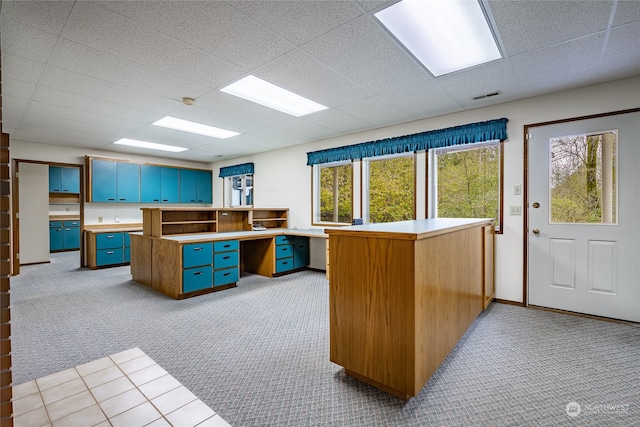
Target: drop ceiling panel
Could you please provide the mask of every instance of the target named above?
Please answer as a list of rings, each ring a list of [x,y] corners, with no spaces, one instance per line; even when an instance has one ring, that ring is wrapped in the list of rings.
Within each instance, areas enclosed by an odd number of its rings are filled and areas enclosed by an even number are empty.
[[[396,0],[358,0],[358,2],[365,10],[377,12],[379,9],[383,9],[382,5],[383,6],[390,5],[396,3]]]
[[[144,65],[111,55],[93,48],[68,40],[62,39],[49,63],[59,68],[87,75],[95,78],[109,81],[171,99],[180,100],[185,96],[198,97],[211,89],[186,80],[174,75],[148,67]]]
[[[296,1],[229,1],[228,4],[267,28],[276,28],[279,35],[298,46],[303,44],[348,22],[362,15],[364,11],[357,3],[342,1]]]
[[[124,134],[130,131],[127,127],[128,123],[120,120],[113,120],[110,126],[100,125],[96,125],[95,122],[100,121],[100,117],[96,115],[76,110],[60,107],[53,111],[45,104],[38,102],[32,102],[22,118],[21,123],[24,127],[29,126],[30,130],[42,129],[46,126],[57,128],[65,128],[72,132],[76,131],[92,133],[97,139],[101,137],[105,143],[113,142],[114,138],[118,139]]]
[[[110,2],[101,4],[143,25],[154,29],[247,70],[255,68],[280,56],[295,47],[289,42],[232,7],[222,2],[189,2],[189,7],[185,7],[183,2]]]
[[[467,70],[463,72],[455,72],[442,76],[437,79],[438,84],[464,108],[475,108],[486,105],[509,101],[521,96],[517,78],[509,61],[504,59],[490,62]],[[502,92],[499,96],[476,100],[472,99],[475,97],[498,92]]]
[[[383,93],[380,97],[389,102],[398,108],[410,114],[415,117],[422,117],[443,111],[454,111],[459,110],[461,104],[454,99],[451,95],[445,92],[439,84],[432,80],[414,84],[410,86],[406,86],[399,89]]]
[[[2,5],[2,10],[3,20],[11,20],[54,35],[60,35],[70,12],[75,2],[71,1],[4,1]]]
[[[416,118],[379,97],[375,96],[367,99],[355,101],[355,102],[337,107],[337,109],[377,127],[389,125],[411,120]]]
[[[499,27],[500,36],[505,47],[507,56],[512,56],[586,36],[593,33],[606,30],[612,3],[611,1],[580,1],[500,1],[489,1],[491,11]]]
[[[2,87],[3,101],[6,102],[5,96],[11,96],[21,98],[23,98],[27,100],[31,98],[36,87],[36,83],[26,82],[9,77],[3,77],[2,82]]]
[[[348,78],[359,83],[364,88],[374,93],[384,92],[431,78],[429,74],[412,59],[404,50],[400,49],[398,45],[386,31],[369,16],[364,16],[352,22],[310,42],[301,48]]]
[[[45,67],[44,63],[39,62],[21,57],[2,51],[2,77],[3,79],[7,77],[26,82],[38,83],[41,77]],[[4,35],[2,38],[4,46]]]
[[[57,37],[48,33],[17,23],[9,21],[2,25],[2,53],[11,53],[21,57],[43,63],[45,63],[57,41]]]
[[[182,104],[180,101],[174,100],[115,83],[55,67],[49,67],[41,81],[41,85],[90,98],[94,98],[146,111],[151,118],[153,113],[164,114]]]
[[[95,120],[95,124],[115,121],[120,118],[120,121],[130,123],[129,127],[137,127],[148,123],[158,117],[155,113],[137,109],[120,104],[110,102],[104,100],[71,93],[43,86],[39,86],[34,96],[34,100],[44,103],[70,109],[77,112],[78,120],[85,115],[100,115],[101,117]],[[134,116],[137,120],[131,120]]]
[[[297,49],[258,69],[253,73],[258,77],[326,106],[332,107],[372,96],[371,92],[363,88],[302,50]]]
[[[630,1],[618,1],[616,5],[616,12],[613,24],[614,27],[622,25],[640,20],[640,2],[632,0]]]
[[[311,122],[333,130],[340,134],[345,133],[349,133],[355,130],[362,130],[370,128],[371,124],[365,121],[352,116],[344,112],[339,111],[335,109],[328,109],[308,115],[303,118],[304,121]]]
[[[640,58],[640,21],[615,28],[611,31],[607,46],[607,50],[601,62],[601,80],[605,81],[622,78],[635,76],[640,74],[640,62],[636,59]],[[629,52],[636,52],[635,57],[629,55]]]
[[[532,95],[544,92],[549,93],[564,88],[576,87],[593,84],[598,81],[600,58],[600,49],[596,46],[602,46],[604,39],[604,32],[595,35],[535,51],[525,55],[518,55],[510,60],[524,95]]]

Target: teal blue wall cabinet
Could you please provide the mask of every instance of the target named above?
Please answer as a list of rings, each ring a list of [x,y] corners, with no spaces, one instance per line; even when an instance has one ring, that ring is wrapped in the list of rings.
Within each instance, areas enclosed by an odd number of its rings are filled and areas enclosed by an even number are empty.
[[[87,157],[88,176],[91,181],[90,192],[87,197],[87,202],[126,203],[204,203],[208,204],[212,203],[212,172],[208,170],[203,170],[156,165],[142,164],[105,159]]]
[[[49,166],[49,193],[61,193],[80,194],[80,172],[79,168],[75,167]]]

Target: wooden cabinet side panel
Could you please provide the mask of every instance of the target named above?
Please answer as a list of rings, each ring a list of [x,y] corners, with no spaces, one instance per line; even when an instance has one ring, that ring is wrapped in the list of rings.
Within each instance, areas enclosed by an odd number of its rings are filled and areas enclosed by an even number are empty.
[[[130,264],[132,279],[135,281],[150,287],[152,286],[152,239],[146,236],[134,235],[130,235]]]
[[[330,359],[350,371],[395,390],[413,395],[414,345],[414,314],[413,310],[414,290],[414,241],[330,235],[329,240],[329,250],[331,254],[329,287],[330,331]]]
[[[482,310],[483,282],[483,230],[480,226],[417,241],[416,252],[416,297],[415,301],[416,323],[416,356],[415,391],[419,392],[467,330]]]
[[[89,268],[93,269],[97,268],[96,253],[96,244],[95,233],[85,231],[86,235],[87,247],[86,249],[87,253],[87,263]]]
[[[495,226],[484,226],[484,283],[483,308],[486,309],[495,296]]]
[[[152,283],[151,285],[153,289],[177,299],[182,293],[182,257],[181,244],[160,239],[154,239],[152,246]]]

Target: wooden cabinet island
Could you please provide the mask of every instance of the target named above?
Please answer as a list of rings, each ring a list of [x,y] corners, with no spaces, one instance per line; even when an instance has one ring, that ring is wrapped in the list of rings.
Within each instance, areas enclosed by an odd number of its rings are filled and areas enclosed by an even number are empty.
[[[493,220],[440,218],[324,229],[329,237],[330,264],[329,269],[330,361],[344,367],[347,374],[405,400],[417,395],[452,349],[493,297]]]

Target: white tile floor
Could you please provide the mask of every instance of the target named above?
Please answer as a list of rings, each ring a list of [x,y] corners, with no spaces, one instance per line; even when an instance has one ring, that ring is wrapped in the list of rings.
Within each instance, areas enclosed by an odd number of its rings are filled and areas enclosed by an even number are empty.
[[[14,427],[39,427],[43,426],[64,427],[116,426],[135,427],[141,426],[210,427],[230,427],[230,425],[137,347],[110,356],[13,387],[13,397]]]

